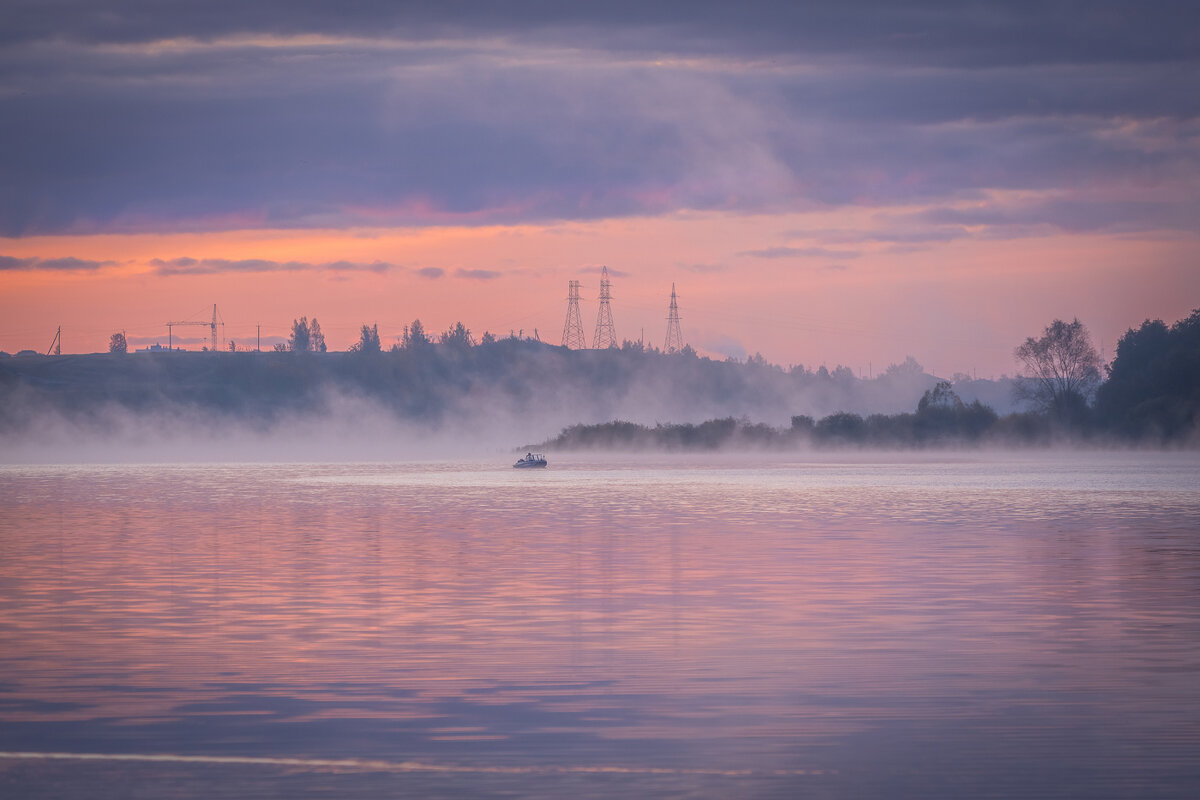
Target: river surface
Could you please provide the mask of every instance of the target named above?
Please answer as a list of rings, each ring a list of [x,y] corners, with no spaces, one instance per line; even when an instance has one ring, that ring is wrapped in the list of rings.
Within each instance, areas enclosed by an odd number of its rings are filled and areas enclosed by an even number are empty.
[[[1085,453],[1053,456],[1009,454],[673,458],[553,457],[547,471],[516,471],[503,456],[486,463],[85,466],[0,466],[0,798],[390,797],[1056,797],[1200,797],[1200,454]]]

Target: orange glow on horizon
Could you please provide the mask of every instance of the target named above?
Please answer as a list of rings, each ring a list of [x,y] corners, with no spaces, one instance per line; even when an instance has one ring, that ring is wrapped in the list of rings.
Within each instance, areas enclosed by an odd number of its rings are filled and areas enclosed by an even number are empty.
[[[718,358],[729,342],[777,363],[881,368],[911,355],[940,374],[976,369],[982,375],[1012,371],[1011,349],[1056,317],[1080,317],[1110,350],[1123,330],[1150,316],[1171,321],[1189,313],[1200,294],[1195,238],[1098,234],[1061,234],[1009,239],[962,238],[907,247],[880,240],[838,244],[837,232],[864,234],[880,230],[880,209],[854,209],[753,215],[687,212],[663,216],[545,224],[330,230],[245,230],[199,233],[36,237],[0,240],[0,255],[22,258],[73,258],[114,263],[89,272],[10,270],[0,274],[1,310],[9,322],[0,333],[0,350],[43,349],[61,323],[67,352],[101,352],[113,331],[125,329],[135,346],[166,337],[165,323],[219,305],[229,339],[252,344],[259,323],[265,337],[282,337],[297,316],[320,318],[331,349],[346,349],[363,323],[378,323],[386,345],[415,317],[436,333],[460,319],[477,334],[537,330],[543,341],[559,343],[568,278],[584,279],[585,325],[590,330],[599,265],[612,269],[617,336],[661,346],[670,284],[678,285],[685,340]],[[313,270],[160,275],[152,261],[178,258],[394,265],[387,272]]]

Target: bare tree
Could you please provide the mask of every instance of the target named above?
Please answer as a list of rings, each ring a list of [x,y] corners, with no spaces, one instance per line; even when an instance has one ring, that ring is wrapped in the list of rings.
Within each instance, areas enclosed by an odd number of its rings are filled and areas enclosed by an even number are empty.
[[[1026,374],[1017,379],[1015,391],[1018,398],[1030,401],[1039,408],[1063,416],[1069,416],[1083,408],[1100,382],[1100,359],[1086,328],[1077,318],[1069,324],[1056,319],[1046,328],[1041,338],[1030,337],[1014,351],[1015,358],[1023,365]]]
[[[128,347],[126,336],[124,332],[116,332],[110,337],[109,348],[109,353],[127,353]]]

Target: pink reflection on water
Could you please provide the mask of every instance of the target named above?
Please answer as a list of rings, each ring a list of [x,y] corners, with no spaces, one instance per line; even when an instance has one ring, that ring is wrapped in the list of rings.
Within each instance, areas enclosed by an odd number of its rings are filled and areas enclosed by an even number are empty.
[[[256,754],[392,756],[391,747],[515,764],[559,759],[735,769],[845,769],[850,741],[885,735],[891,726],[917,726],[966,759],[985,757],[954,735],[961,725],[1010,738],[1029,759],[1047,749],[1073,764],[1077,731],[1119,725],[1138,741],[1195,743],[1200,694],[1192,678],[1200,662],[1200,548],[1193,535],[1200,512],[1196,460],[1163,458],[1110,464],[973,459],[705,465],[687,461],[622,465],[565,460],[538,478],[486,466],[283,466],[8,469],[2,480],[0,648],[4,684],[0,720],[19,738],[24,726],[69,723],[96,750],[125,728],[124,747],[153,750],[155,731],[168,731],[201,753],[238,745]],[[295,754],[271,732],[317,730]],[[1090,746],[1117,758],[1119,742],[1102,738]],[[365,733],[340,734],[347,720]]]

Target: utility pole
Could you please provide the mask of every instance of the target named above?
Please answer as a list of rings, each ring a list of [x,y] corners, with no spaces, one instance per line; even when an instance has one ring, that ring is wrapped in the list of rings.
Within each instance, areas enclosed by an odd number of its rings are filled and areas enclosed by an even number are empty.
[[[682,351],[684,344],[680,324],[680,319],[678,311],[675,285],[673,282],[669,309],[668,324],[664,351],[669,354]]]
[[[568,307],[562,337],[562,346],[572,349],[586,349],[587,345],[579,310],[580,290],[581,283],[576,280],[569,280],[569,286]]]
[[[261,324],[256,324],[257,333],[257,337],[256,352],[261,352]]]
[[[602,268],[602,275],[600,283],[599,306],[595,331],[593,341],[593,349],[606,349],[617,346],[614,324],[610,305],[611,293],[611,283],[608,277],[607,266]]]

